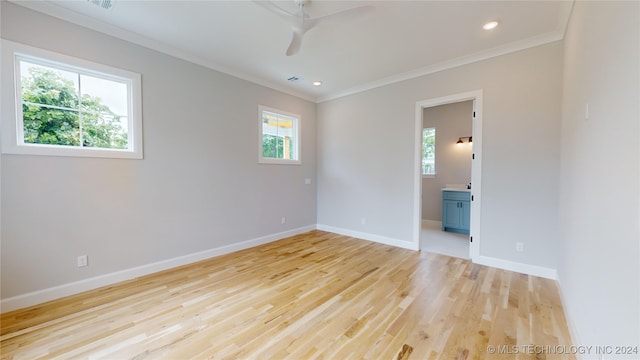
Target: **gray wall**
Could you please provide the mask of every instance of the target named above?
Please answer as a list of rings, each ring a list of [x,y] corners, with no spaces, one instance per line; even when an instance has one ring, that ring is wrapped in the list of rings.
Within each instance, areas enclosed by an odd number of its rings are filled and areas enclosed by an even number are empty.
[[[423,109],[423,123],[425,128],[436,128],[436,175],[432,178],[426,177],[422,178],[422,220],[441,221],[442,203],[441,189],[448,184],[468,184],[471,180],[471,164],[472,144],[467,143],[468,139],[463,139],[464,144],[456,144],[458,138],[472,136],[472,123],[473,101],[467,101],[427,108]]]
[[[566,310],[573,325],[575,344],[597,344],[640,345],[640,108],[640,2],[586,2],[578,1],[575,5],[565,41],[560,209],[561,221],[561,256],[558,267],[560,287],[565,299]],[[589,119],[585,118],[585,107],[589,103]],[[635,354],[629,358],[637,359],[639,355]],[[610,356],[606,358],[624,358],[620,356]]]
[[[318,105],[318,224],[411,242],[413,234],[414,134],[416,101],[483,89],[482,209],[480,255],[556,269],[558,226],[557,217],[562,71],[562,44],[558,42],[409,80],[323,103]],[[524,242],[525,251],[521,253],[515,251],[515,241]],[[366,225],[361,223],[362,216],[367,219]]]
[[[1,33],[3,38],[132,71],[142,74],[144,145],[144,160],[134,160],[2,155],[2,244],[1,265],[2,299],[25,293],[298,228],[316,224],[316,104],[302,100],[123,41],[2,1]],[[302,166],[258,165],[258,108],[259,103],[302,115]],[[5,60],[2,64],[2,92],[11,90],[11,64]],[[88,254],[90,267],[76,268],[76,255]],[[3,118],[12,105],[2,96]],[[304,185],[304,178],[312,178],[312,185]],[[282,215],[288,219],[284,226],[280,221]]]

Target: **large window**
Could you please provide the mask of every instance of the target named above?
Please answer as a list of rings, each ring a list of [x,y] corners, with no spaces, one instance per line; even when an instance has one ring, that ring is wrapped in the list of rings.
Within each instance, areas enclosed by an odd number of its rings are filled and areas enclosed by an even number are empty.
[[[436,172],[435,165],[435,141],[436,133],[435,128],[423,128],[422,145],[422,172],[423,176],[435,176]]]
[[[264,106],[259,106],[259,163],[285,164],[300,164],[300,116]]]
[[[15,117],[10,124],[3,124],[6,135],[11,138],[3,138],[3,151],[9,153],[44,155],[112,157],[125,158],[142,158],[142,148],[140,98],[140,75],[94,63],[16,44],[13,53],[15,84]]]

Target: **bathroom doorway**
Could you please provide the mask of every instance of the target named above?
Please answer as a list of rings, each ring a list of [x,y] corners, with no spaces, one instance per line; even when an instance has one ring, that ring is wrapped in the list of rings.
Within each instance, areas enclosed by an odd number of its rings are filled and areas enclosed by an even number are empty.
[[[416,106],[416,139],[419,140],[418,175],[416,181],[417,206],[416,235],[421,250],[467,259],[472,259],[479,254],[480,187],[481,135],[481,90],[467,93],[418,102]]]

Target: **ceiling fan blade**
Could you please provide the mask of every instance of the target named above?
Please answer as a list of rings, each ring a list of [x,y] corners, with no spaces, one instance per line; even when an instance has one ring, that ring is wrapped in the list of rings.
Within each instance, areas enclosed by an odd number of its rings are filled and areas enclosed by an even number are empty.
[[[296,54],[300,50],[302,42],[302,38],[305,33],[320,23],[324,23],[326,22],[351,20],[358,17],[371,13],[376,8],[373,6],[360,6],[335,13],[315,18],[309,18],[305,19],[300,26],[293,26],[293,32],[294,34],[290,45],[285,54],[289,56]],[[304,16],[305,12],[301,12]]]
[[[321,23],[332,22],[334,21],[339,22],[354,19],[371,13],[375,10],[375,6],[369,5],[361,6],[349,9],[335,13],[322,16],[310,19],[305,23],[307,30]]]
[[[290,45],[286,51],[286,56],[290,56],[294,55],[299,52],[300,49],[302,44],[302,38],[305,32],[306,31],[296,31],[294,28],[293,35]]]
[[[286,56],[292,56],[299,52],[302,44],[302,39],[305,33],[317,25],[321,23],[336,21],[336,22],[350,20],[365,15],[374,11],[375,7],[370,5],[357,7],[331,14],[314,18],[310,18],[308,14],[304,11],[305,0],[298,4],[300,10],[294,14],[290,13],[271,2],[267,0],[253,0],[253,2],[283,19],[291,24],[293,32],[293,36],[289,46],[286,52]]]

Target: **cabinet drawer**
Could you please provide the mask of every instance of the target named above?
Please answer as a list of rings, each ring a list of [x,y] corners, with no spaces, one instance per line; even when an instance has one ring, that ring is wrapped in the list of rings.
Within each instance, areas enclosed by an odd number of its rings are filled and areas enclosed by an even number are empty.
[[[443,191],[443,199],[446,200],[469,201],[470,201],[470,192],[462,191]]]

